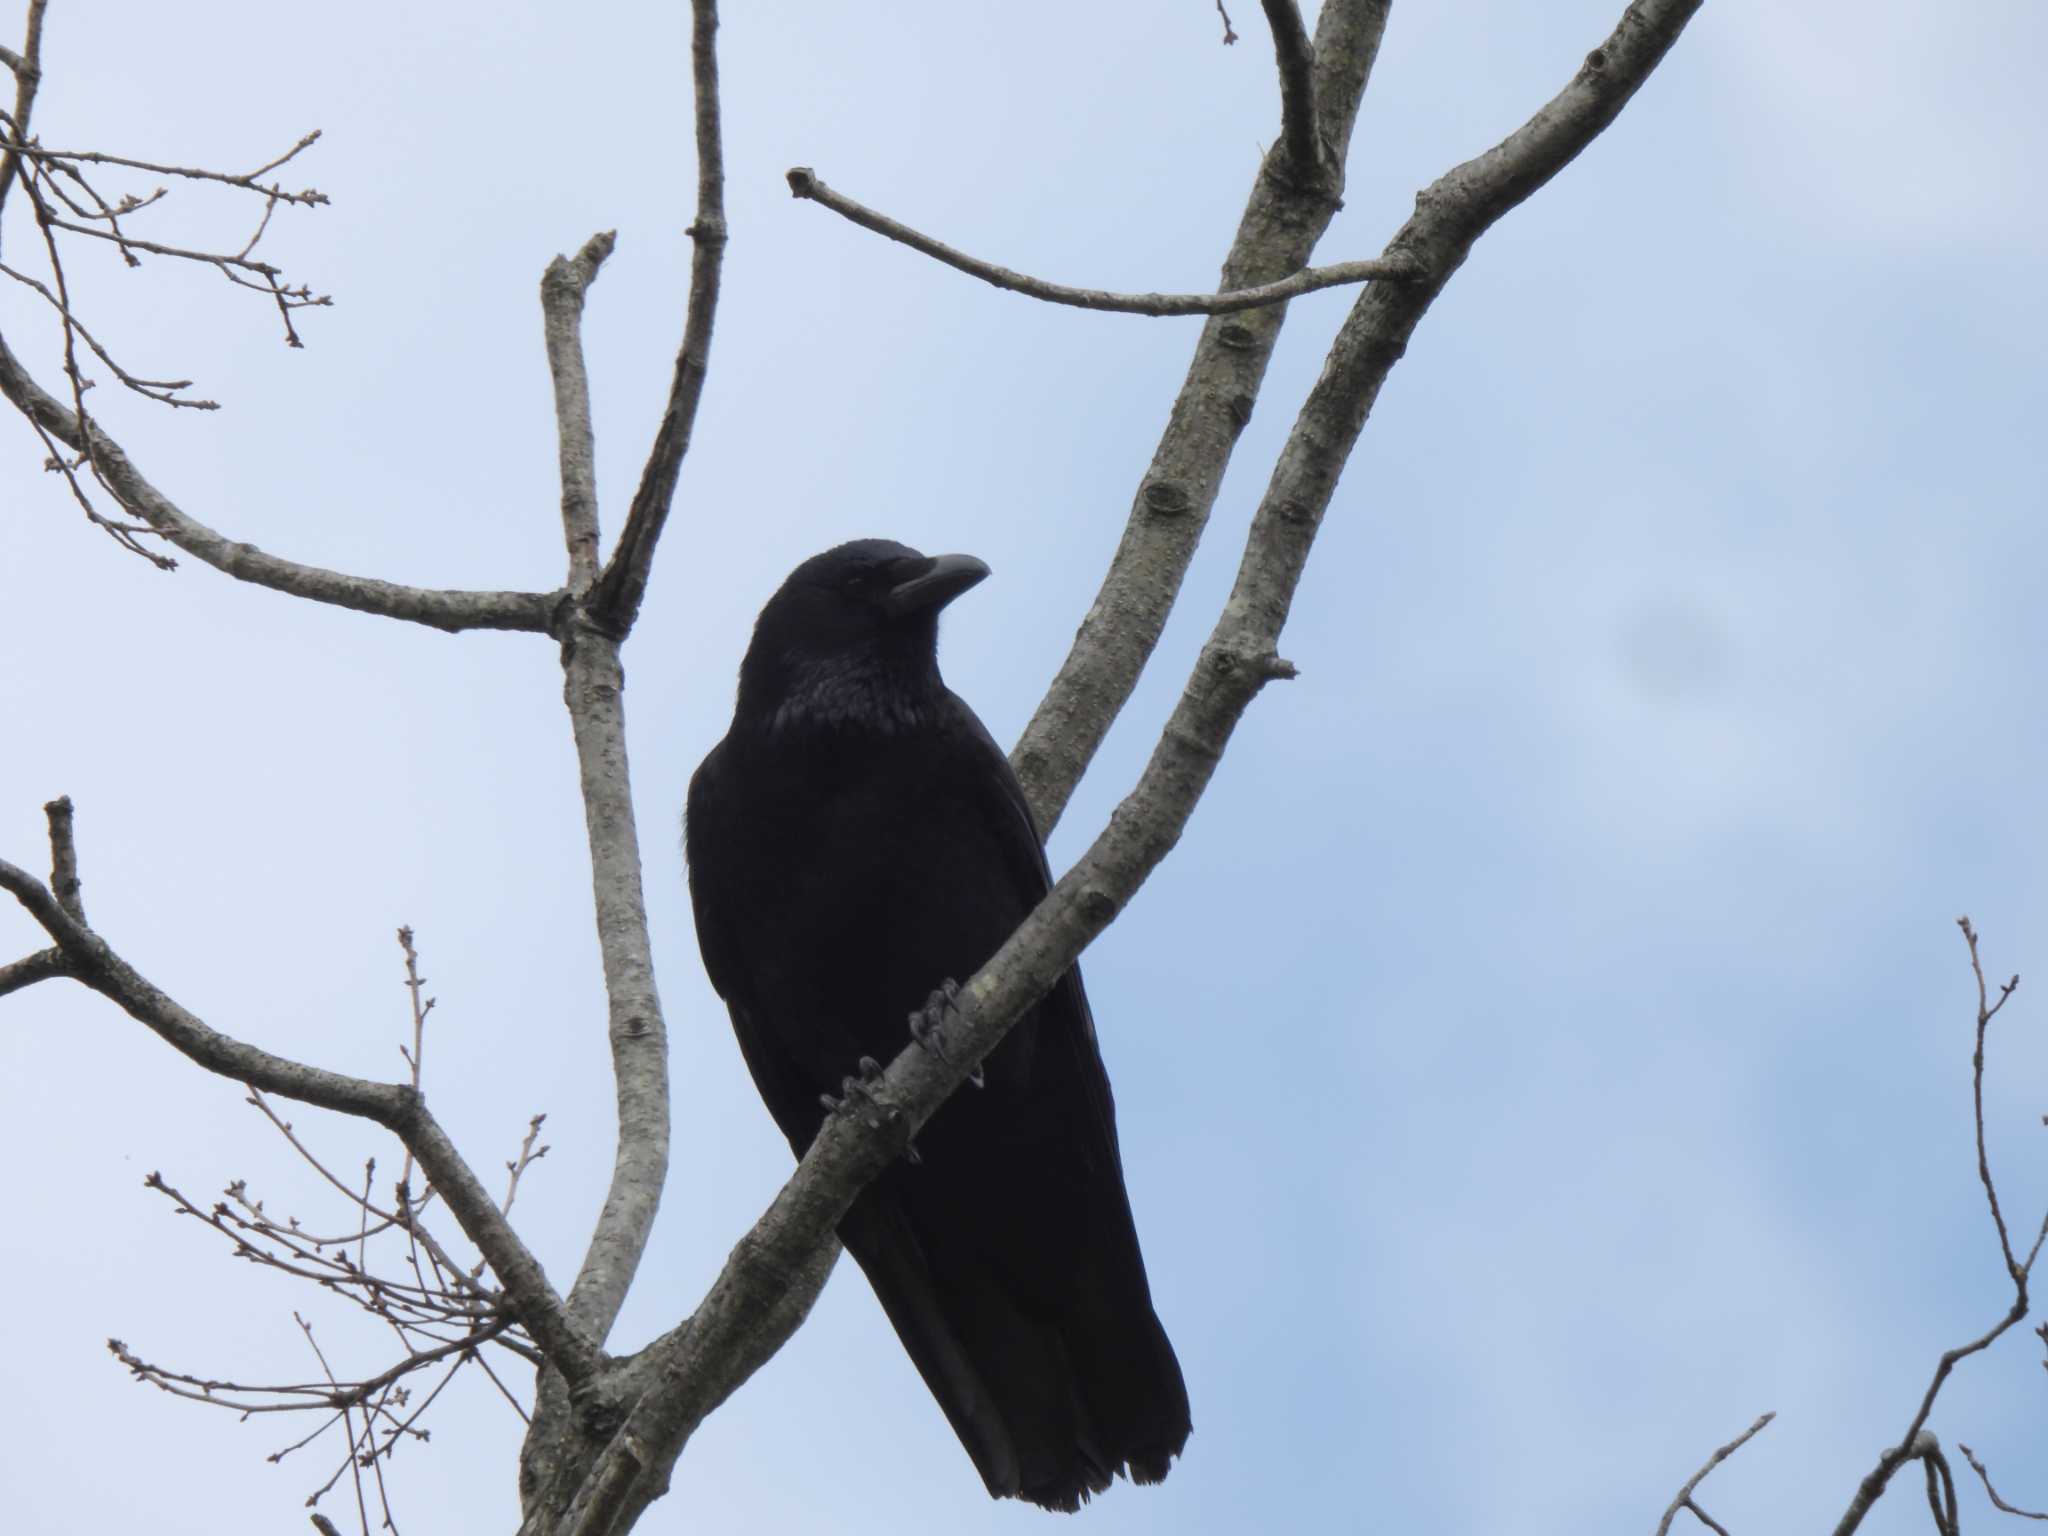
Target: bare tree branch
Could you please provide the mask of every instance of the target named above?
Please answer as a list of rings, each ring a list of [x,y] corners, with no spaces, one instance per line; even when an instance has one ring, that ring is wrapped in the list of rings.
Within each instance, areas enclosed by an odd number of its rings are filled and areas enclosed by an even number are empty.
[[[29,136],[29,124],[41,77],[40,50],[47,0],[29,0],[24,46],[20,54],[8,51],[5,61],[16,77],[17,90],[10,135],[15,141],[25,141]],[[0,210],[4,210],[7,198],[20,174],[22,160],[19,153],[10,151],[0,161]]]
[[[1357,299],[1303,417],[1321,416],[1342,448],[1334,454],[1298,433],[1284,451],[1256,522],[1270,520],[1269,535],[1305,549],[1378,390],[1423,314],[1486,229],[1561,170],[1617,115],[1695,12],[1700,0],[1637,0],[1563,91],[1499,145],[1448,173],[1418,196],[1416,212],[1390,242],[1384,254],[1419,261],[1429,276],[1400,284],[1374,283]],[[1011,756],[1044,828],[1052,824],[1127,696],[1154,644],[1210,506],[1234,432],[1168,444],[1185,412],[1199,409],[1184,389],[1109,576],[1052,687]],[[1336,57],[1324,34],[1343,10],[1335,1],[1321,13],[1316,50],[1319,70]],[[1268,602],[1274,593],[1246,590],[1241,582],[1231,601]],[[1249,348],[1258,338],[1248,330],[1234,344]],[[1326,114],[1335,93],[1320,91]],[[1240,400],[1248,420],[1250,394]]]
[[[231,577],[290,595],[457,633],[475,628],[549,632],[560,593],[435,590],[352,576],[283,559],[224,536],[187,515],[145,479],[120,446],[95,422],[87,433],[74,410],[42,390],[0,338],[0,391],[39,429],[92,461],[120,504],[178,548]]]
[[[617,243],[615,230],[592,236],[573,261],[559,256],[546,268],[541,285],[545,341],[553,385],[558,432],[563,521],[568,552],[568,586],[579,591],[595,580],[598,563],[599,528],[589,387],[580,331],[581,318],[586,292]]]
[[[996,287],[1050,303],[1099,311],[1159,317],[1226,314],[1278,304],[1321,289],[1382,279],[1405,279],[1422,275],[1413,264],[1401,259],[1345,262],[1301,271],[1281,280],[1246,289],[1207,294],[1119,293],[1052,283],[970,256],[869,208],[822,182],[811,168],[797,167],[785,173],[794,197],[818,202],[850,221]]]
[[[1960,1444],[1958,1448],[1979,1476],[1990,1502],[2000,1511],[2019,1517],[2037,1521],[2048,1521],[2048,1513],[2028,1509],[2011,1504],[2001,1496],[1993,1485],[1986,1469],[1969,1446]]]
[[[1042,832],[1048,836],[1155,648],[1202,535],[1235,445],[1250,417],[1287,311],[1273,305],[1206,322],[1163,433],[1133,498],[1122,540],[1066,659],[1010,756]],[[1326,0],[1319,13],[1313,52],[1319,137],[1329,155],[1330,182],[1321,189],[1306,188],[1283,173],[1284,144],[1268,152],[1223,265],[1220,288],[1239,292],[1279,280],[1303,268],[1335,212],[1354,122],[1386,27],[1390,0]]]
[[[1449,173],[1431,188],[1396,244],[1420,255],[1431,275],[1421,289],[1373,287],[1356,305],[1301,413],[1249,534],[1238,580],[1137,786],[1115,811],[1106,829],[995,955],[961,990],[948,1060],[910,1044],[872,1087],[876,1109],[831,1115],[768,1211],[739,1244],[688,1324],[657,1345],[661,1378],[636,1404],[591,1471],[569,1530],[588,1536],[608,1530],[613,1498],[622,1510],[657,1494],[682,1443],[735,1382],[734,1369],[768,1359],[796,1320],[777,1310],[862,1187],[905,1150],[921,1125],[1118,913],[1176,842],[1250,702],[1267,682],[1294,673],[1273,651],[1314,535],[1378,388],[1428,304],[1483,230],[1570,161],[1621,109],[1674,41],[1701,0],[1637,0],[1607,43],[1558,97],[1498,149]],[[638,1480],[631,1498],[615,1493],[621,1477]]]
[[[42,981],[71,976],[69,964],[61,949],[52,947],[31,954],[19,960],[0,967],[0,998]]]
[[[319,129],[305,134],[283,154],[246,173],[222,173],[198,167],[163,164],[97,151],[58,150],[20,141],[0,140],[0,150],[19,153],[31,160],[108,166],[145,171],[191,181],[207,181],[259,193],[271,200],[305,206],[327,205],[327,195],[312,187],[293,192],[277,184],[262,184],[258,179],[292,160],[323,137]],[[155,197],[135,202],[137,208]]]
[[[1314,77],[1315,55],[1295,0],[1261,0],[1274,41],[1282,99],[1282,142],[1286,151],[1290,177],[1306,187],[1322,191],[1328,178],[1319,130]]]
[[[631,630],[644,596],[658,540],[671,507],[683,457],[687,451],[706,376],[727,233],[723,204],[722,137],[715,42],[718,22],[715,0],[693,0],[692,60],[698,179],[696,216],[688,231],[694,246],[686,320],[667,405],[617,547],[586,604],[594,620],[621,638]]]
[[[1899,1442],[1881,1453],[1875,1466],[1859,1483],[1848,1508],[1835,1529],[1835,1536],[1850,1536],[1885,1491],[1893,1475],[1910,1460],[1939,1457],[1939,1443],[1924,1427],[1951,1372],[1960,1361],[1984,1350],[2025,1317],[2030,1307],[2029,1272],[2043,1241],[2038,1236],[2025,1264],[2018,1262],[2012,1249],[1986,1155],[1983,1105],[1984,1043],[1988,1024],[2016,990],[2020,978],[2015,974],[2001,989],[1995,1003],[1990,1000],[1978,950],[1978,936],[1968,916],[1956,919],[1967,944],[1978,996],[1973,1057],[1973,1102],[1975,1137],[1979,1175],[1999,1239],[2002,1257],[2014,1288],[2014,1299],[2006,1315],[1975,1340],[1943,1352],[1916,1412]],[[1935,1467],[1929,1462],[1930,1499],[1938,1526],[1944,1520],[1944,1504],[1935,1497]],[[1947,1485],[1947,1505],[1954,1505],[1952,1479],[1944,1459],[1938,1471]],[[2048,1237],[2048,1216],[2044,1216],[2042,1234]]]
[[[425,1170],[467,1236],[486,1255],[505,1289],[509,1307],[572,1382],[594,1376],[603,1364],[602,1352],[572,1320],[541,1269],[416,1093],[409,1086],[371,1082],[288,1060],[217,1032],[147,981],[96,934],[69,914],[50,890],[13,864],[0,859],[0,883],[53,938],[79,981],[110,999],[193,1062],[214,1073],[283,1096],[374,1121],[396,1134]]]
[[[51,890],[62,910],[83,926],[87,921],[82,901],[82,886],[79,874],[75,842],[74,808],[69,796],[61,796],[44,805],[52,854]]]
[[[1718,1448],[1702,1466],[1683,1485],[1666,1510],[1657,1528],[1656,1536],[1667,1536],[1676,1516],[1681,1509],[1689,1509],[1704,1523],[1716,1530],[1720,1530],[1693,1501],[1693,1495],[1700,1484],[1723,1462],[1758,1434],[1775,1419],[1775,1411],[1767,1411],[1756,1419],[1748,1429],[1734,1439]]]

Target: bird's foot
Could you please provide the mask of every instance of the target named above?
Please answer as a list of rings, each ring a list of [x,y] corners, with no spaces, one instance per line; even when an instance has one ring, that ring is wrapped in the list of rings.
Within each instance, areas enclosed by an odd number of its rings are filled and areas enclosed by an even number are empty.
[[[863,1056],[858,1061],[859,1075],[843,1078],[839,1098],[825,1092],[819,1095],[820,1104],[830,1113],[853,1112],[857,1100],[867,1105],[864,1122],[870,1130],[881,1130],[884,1120],[893,1121],[900,1118],[901,1111],[895,1107],[883,1104],[874,1091],[885,1077],[885,1070],[873,1057]]]
[[[909,1015],[909,1031],[914,1041],[948,1065],[957,1065],[947,1049],[944,1028],[947,1019],[957,1011],[957,1000],[960,989],[957,982],[949,978],[930,994],[923,1007]],[[969,1070],[967,1081],[978,1089],[986,1084],[982,1067],[978,1064]]]

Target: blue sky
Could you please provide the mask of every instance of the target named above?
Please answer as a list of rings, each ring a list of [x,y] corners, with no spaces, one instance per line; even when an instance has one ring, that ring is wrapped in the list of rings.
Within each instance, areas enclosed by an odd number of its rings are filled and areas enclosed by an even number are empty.
[[[1902,1431],[1940,1351],[1983,1330],[2007,1302],[1970,1155],[1967,910],[1997,972],[2039,970],[2042,930],[2044,261],[2039,6],[1715,2],[1605,139],[1485,239],[1419,330],[1341,484],[1282,647],[1303,676],[1258,700],[1181,846],[1087,960],[1155,1294],[1188,1371],[1197,1431],[1166,1486],[1116,1489],[1080,1517],[1091,1530],[1648,1530],[1689,1470],[1766,1408],[1780,1420],[1707,1485],[1706,1507],[1738,1532],[1832,1523],[1879,1448]],[[1193,323],[1061,312],[974,285],[787,196],[790,164],[971,251],[1053,279],[1137,290],[1209,287],[1277,108],[1265,33],[1249,0],[1228,50],[1207,0],[883,9],[783,2],[734,8],[722,31],[732,238],[709,392],[630,667],[629,725],[678,1090],[676,1172],[617,1345],[635,1346],[686,1311],[789,1166],[697,965],[674,823],[689,772],[723,729],[751,616],[796,559],[861,534],[981,555],[996,574],[947,617],[947,678],[1013,740],[1084,612],[1186,360]],[[620,230],[587,316],[607,530],[614,531],[662,402],[680,323],[692,170],[682,7],[371,6],[340,16],[57,1],[38,122],[47,143],[243,167],[322,127],[302,174],[335,200],[269,237],[295,273],[337,297],[288,352],[259,303],[202,272],[76,258],[86,313],[134,369],[195,376],[217,415],[95,399],[146,473],[198,518],[287,556],[425,584],[552,587],[563,566],[535,286],[548,256]],[[396,1075],[405,1014],[393,928],[414,924],[437,996],[428,1093],[475,1162],[495,1167],[543,1109],[553,1150],[521,1189],[520,1220],[558,1280],[573,1270],[608,1168],[611,1102],[581,828],[555,658],[532,636],[443,637],[246,589],[194,564],[166,578],[83,525],[21,425],[0,460],[14,665],[0,670],[0,852],[39,867],[43,800],[73,795],[92,919],[149,976],[223,1030],[344,1071]],[[101,1340],[221,1377],[305,1372],[295,1306],[361,1371],[382,1365],[377,1339],[282,1280],[238,1266],[139,1185],[152,1168],[198,1197],[245,1176],[279,1209],[332,1214],[232,1086],[202,1076],[90,995],[48,984],[0,1005],[0,1096],[15,1199],[0,1239],[19,1381],[0,1412],[22,1530],[289,1529],[326,1463],[261,1459],[294,1432],[173,1402],[123,1379]],[[647,1530],[1009,1531],[1052,1518],[988,1501],[856,1272],[845,1269],[800,1337],[697,1436]],[[1323,260],[1375,255],[1421,185],[1521,122],[1611,26],[1620,0],[1397,5]],[[1298,300],[1166,643],[1052,844],[1062,866],[1131,784],[1233,572],[1245,520],[1349,296]],[[408,1529],[508,1527],[517,1423],[471,1382],[394,1472]],[[2009,1497],[2039,1506],[2040,1343],[2023,1331],[1956,1377],[1932,1426],[1985,1454]],[[2044,1206],[2041,1009],[2026,986],[1994,1028],[1987,1114],[2008,1211],[2030,1231]],[[7,286],[0,322],[47,380],[54,357],[33,296]],[[161,228],[237,239],[241,209],[181,192]],[[294,1118],[344,1165],[389,1148],[307,1110]],[[1865,1530],[1922,1529],[1918,1489],[1902,1486]],[[0,914],[7,957],[38,942],[19,915]]]

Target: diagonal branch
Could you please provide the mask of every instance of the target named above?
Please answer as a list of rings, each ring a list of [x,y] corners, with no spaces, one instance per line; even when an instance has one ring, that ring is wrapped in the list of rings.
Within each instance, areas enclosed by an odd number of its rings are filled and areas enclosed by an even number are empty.
[[[809,167],[796,167],[785,174],[794,197],[816,201],[854,223],[996,287],[1047,302],[1098,311],[1161,317],[1226,314],[1273,305],[1322,289],[1380,279],[1402,279],[1421,275],[1418,268],[1401,259],[1345,262],[1296,272],[1289,277],[1244,289],[1207,294],[1122,293],[1076,287],[1035,278],[968,255],[864,205],[822,182]]]
[[[1121,542],[1061,668],[1010,756],[1043,834],[1049,834],[1156,646],[1204,531],[1237,440],[1251,415],[1287,311],[1274,305],[1207,322],[1160,439],[1133,497]],[[1318,134],[1328,154],[1328,181],[1316,188],[1287,176],[1284,142],[1268,153],[1222,267],[1221,289],[1233,292],[1272,283],[1302,269],[1334,215],[1355,119],[1387,21],[1390,0],[1327,0],[1319,12],[1313,52]]]
[[[251,1087],[373,1121],[394,1132],[418,1161],[469,1238],[488,1259],[504,1287],[508,1306],[573,1382],[594,1376],[605,1362],[597,1346],[572,1323],[536,1259],[523,1244],[413,1088],[403,1085],[378,1083],[295,1062],[217,1032],[142,977],[97,934],[72,915],[51,890],[15,865],[0,859],[0,888],[11,893],[56,943],[74,977],[112,1001],[200,1067]]]
[[[722,141],[715,42],[718,22],[715,0],[694,0],[692,43],[695,131],[698,164],[698,196],[695,220],[688,229],[694,248],[684,334],[677,358],[669,399],[618,545],[591,595],[587,609],[598,623],[622,638],[631,630],[643,600],[657,543],[669,512],[705,382],[727,233],[723,207]]]
[[[1287,153],[1289,177],[1302,186],[1322,188],[1326,175],[1317,115],[1315,83],[1315,53],[1295,0],[1261,0],[1273,37],[1282,98],[1282,142]]]
[[[2000,1511],[2022,1518],[2037,1521],[2048,1521],[2048,1512],[2035,1511],[2011,1504],[2001,1496],[1991,1482],[1987,1470],[1969,1446],[1960,1444],[1958,1448],[1978,1475],[1990,1501]]]
[[[1693,1501],[1694,1491],[1716,1468],[1758,1434],[1774,1420],[1776,1411],[1767,1411],[1756,1419],[1748,1429],[1734,1439],[1718,1448],[1709,1458],[1686,1482],[1667,1508],[1654,1536],[1667,1536],[1680,1509],[1689,1508],[1705,1523],[1712,1524]]]
[[[448,631],[491,629],[549,632],[560,593],[457,591],[414,587],[336,572],[287,560],[224,536],[185,514],[141,474],[122,448],[95,423],[82,427],[78,413],[43,390],[0,338],[0,391],[38,430],[93,461],[105,483],[125,508],[178,548],[231,577],[286,594]]]

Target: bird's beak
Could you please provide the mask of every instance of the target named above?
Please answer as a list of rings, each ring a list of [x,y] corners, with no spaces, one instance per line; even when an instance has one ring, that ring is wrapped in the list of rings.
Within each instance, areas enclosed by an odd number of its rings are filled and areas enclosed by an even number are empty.
[[[904,577],[889,589],[883,600],[884,610],[894,618],[921,611],[936,611],[989,575],[991,570],[983,561],[965,554],[944,554],[906,565]]]

